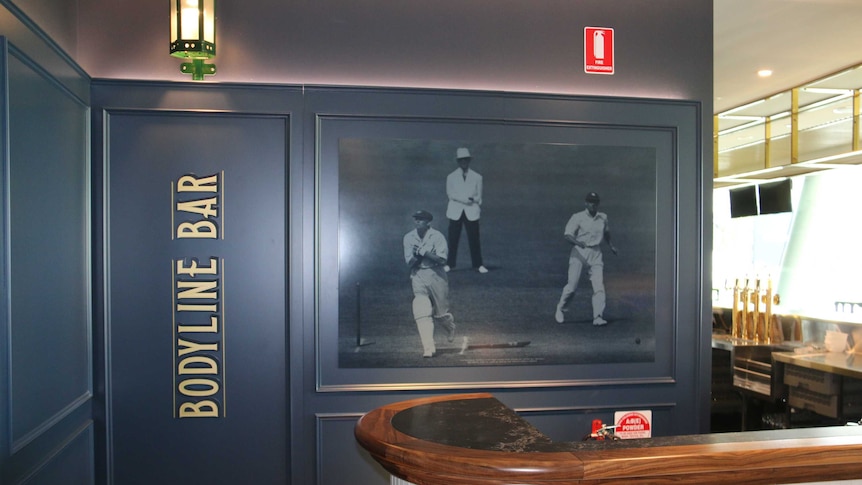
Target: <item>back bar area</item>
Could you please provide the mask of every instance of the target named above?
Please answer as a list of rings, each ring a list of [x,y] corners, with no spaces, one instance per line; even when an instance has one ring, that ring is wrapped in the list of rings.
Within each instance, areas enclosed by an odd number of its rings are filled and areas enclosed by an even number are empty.
[[[796,315],[787,316],[773,315],[770,338],[746,338],[727,333],[723,323],[733,310],[717,307],[714,311],[714,324],[712,340],[711,432],[740,431],[858,424],[862,418],[862,356],[856,353],[858,334],[854,323],[838,320],[824,321]],[[750,321],[759,321],[750,315]]]

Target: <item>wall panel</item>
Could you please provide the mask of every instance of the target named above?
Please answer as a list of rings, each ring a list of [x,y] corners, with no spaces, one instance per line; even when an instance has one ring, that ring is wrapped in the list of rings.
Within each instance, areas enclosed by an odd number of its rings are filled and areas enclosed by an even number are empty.
[[[93,453],[94,447],[94,429],[91,422],[60,448],[50,455],[46,461],[40,465],[38,469],[23,480],[22,485],[55,485],[59,484],[82,485],[95,483],[94,457]]]
[[[10,160],[11,302],[12,339],[11,344],[13,448],[19,449],[78,400],[91,396],[90,299],[89,209],[88,108],[29,65],[14,59],[10,63],[10,90],[16,94],[10,98]],[[46,359],[45,353],[49,348],[51,359]],[[51,300],[51,305],[43,304],[46,298]]]
[[[106,295],[104,321],[107,442],[105,449],[109,483],[286,483],[290,448],[287,361],[287,255],[291,133],[291,109],[283,109],[293,90],[271,90],[271,103],[263,103],[247,89],[189,89],[159,85],[119,87],[110,83],[94,91],[95,104],[100,110],[96,122],[107,143],[96,176],[100,182],[99,207],[104,213],[102,276]],[[139,105],[152,94],[162,100],[162,105]],[[194,109],[183,105],[196,98]]]
[[[142,114],[113,112],[110,116],[109,200],[108,239],[109,344],[111,431],[116,483],[163,483],[167,480],[241,482],[245,477],[268,483],[282,481],[286,470],[282,460],[286,449],[284,329],[285,151],[287,118],[200,114]],[[214,222],[214,238],[183,238],[184,211],[176,209],[191,199],[192,221]],[[180,190],[183,176],[215,181],[188,195]],[[203,273],[213,274],[213,285],[190,295]],[[209,307],[205,310],[184,311],[183,305]],[[234,446],[243,442],[267,443],[263,446]],[[181,266],[203,270],[177,270]]]
[[[11,37],[2,41],[3,101],[3,163],[3,265],[2,360],[8,363],[2,381],[4,400],[0,407],[0,466],[3,483],[49,483],[66,474],[78,483],[93,483],[94,452],[92,422],[93,396],[90,224],[89,79],[27,27],[2,10],[0,17]]]
[[[455,91],[308,88],[304,122],[316,131],[305,130],[303,187],[316,187],[316,193],[303,192],[303,265],[315,262],[314,271],[303,271],[303,294],[291,293],[292,306],[315,309],[291,322],[294,348],[293,382],[302,382],[303,418],[294,422],[299,441],[321,443],[313,470],[295,467],[294,483],[339,484],[336,460],[359,463],[359,458],[347,456],[342,441],[352,439],[346,427],[320,418],[363,410],[432,393],[454,393],[477,389],[490,392],[557,439],[579,439],[590,430],[591,419],[611,419],[614,411],[650,409],[654,412],[654,435],[698,433],[707,408],[708,382],[700,377],[699,342],[708,342],[708,329],[702,325],[700,298],[701,265],[705,241],[700,237],[705,172],[699,155],[702,113],[697,103],[658,100],[528,95]],[[553,275],[522,271],[521,252],[531,254],[536,268],[555,250],[526,244],[530,237],[544,230],[545,214],[528,215],[560,187],[572,187],[571,197],[560,199],[562,205],[576,211],[586,184],[603,187],[611,220],[617,220],[613,239],[629,253],[616,259],[606,250],[607,265],[616,264],[620,274],[606,273],[608,292],[613,282],[632,281],[643,271],[655,274],[654,358],[628,364],[629,352],[641,345],[627,329],[637,312],[602,329],[607,337],[582,350],[577,339],[571,342],[572,364],[557,365],[518,359],[519,353],[495,354],[482,366],[483,350],[466,351],[475,358],[453,366],[459,352],[440,340],[441,355],[431,361],[420,360],[409,307],[410,288],[405,269],[389,262],[402,263],[398,236],[411,229],[404,220],[412,209],[430,206],[435,213],[434,227],[446,232],[443,179],[455,164],[445,147],[453,148],[461,143],[499,155],[498,159],[476,158],[486,179],[484,234],[488,235],[490,275],[472,277],[467,270],[448,273],[453,301],[471,285],[499,288],[531,307],[536,299],[549,300],[519,322],[520,333],[535,337],[530,345],[543,345],[542,333],[556,335],[552,306],[559,294]],[[535,154],[552,154],[564,146],[581,146],[581,153],[600,154],[609,147],[652,147],[656,174],[618,185],[626,162],[611,157],[583,172],[554,172],[543,191],[531,185],[557,166]],[[369,286],[359,310],[340,295],[356,291],[338,277],[358,262],[365,264],[364,279],[402,281],[402,299],[385,308],[402,317],[401,329],[382,325],[385,312],[373,316],[375,300],[383,298],[385,287]],[[510,301],[461,298],[456,315],[464,335],[483,325],[498,329],[504,342],[512,330],[487,316]],[[362,170],[344,170],[343,163],[374,167],[370,173],[400,181],[405,189],[356,184]],[[639,189],[653,185],[655,214],[639,220],[626,220],[644,204],[632,202]],[[643,266],[636,251],[655,247],[654,264]],[[498,243],[501,225],[520,227]],[[306,465],[308,457],[294,447],[294,463]],[[525,155],[521,166],[503,160],[514,153]],[[589,329],[569,328],[587,339],[595,338]],[[362,323],[364,346],[354,332],[358,318]],[[390,170],[376,165],[379,156],[387,156]],[[577,361],[579,352],[591,352],[592,359]],[[358,365],[363,354],[380,356]],[[367,204],[368,210],[356,209],[355,200]],[[554,272],[560,269],[551,264],[540,266]],[[347,193],[351,183],[361,188]],[[373,196],[361,196],[363,186]],[[390,196],[377,200],[381,190]]]
[[[315,461],[318,465],[317,474],[319,483],[353,483],[367,485],[384,485],[389,483],[390,475],[360,447],[353,436],[354,425],[362,413],[329,415],[323,414],[317,416],[317,441]]]

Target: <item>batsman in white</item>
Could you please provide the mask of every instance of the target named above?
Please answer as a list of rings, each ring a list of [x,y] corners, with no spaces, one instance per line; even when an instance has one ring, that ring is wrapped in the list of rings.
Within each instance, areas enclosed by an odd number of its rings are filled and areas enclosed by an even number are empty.
[[[572,215],[565,227],[564,237],[573,246],[570,253],[567,283],[563,290],[555,312],[555,320],[559,323],[563,323],[565,319],[564,313],[578,286],[582,270],[587,266],[593,291],[592,299],[593,317],[593,325],[600,326],[607,324],[602,314],[605,308],[606,300],[603,276],[603,261],[601,247],[602,242],[606,242],[613,253],[617,254],[617,248],[612,244],[607,215],[598,211],[600,199],[597,193],[589,192],[585,199],[585,209]]]
[[[432,214],[420,209],[412,215],[415,228],[403,237],[404,258],[410,270],[411,283],[414,296],[412,307],[423,349],[423,357],[433,357],[436,352],[434,337],[435,322],[440,325],[447,331],[447,341],[454,342],[455,326],[453,315],[449,312],[448,277],[444,269],[447,260],[448,250],[446,239],[442,233],[431,227]]]

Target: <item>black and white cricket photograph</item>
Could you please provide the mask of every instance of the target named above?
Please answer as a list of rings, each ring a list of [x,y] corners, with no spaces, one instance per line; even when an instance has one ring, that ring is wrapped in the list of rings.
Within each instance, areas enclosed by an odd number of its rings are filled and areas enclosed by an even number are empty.
[[[338,192],[337,261],[338,368],[380,368],[562,365],[654,362],[656,350],[656,149],[652,147],[450,140],[347,137],[338,139],[337,188]]]

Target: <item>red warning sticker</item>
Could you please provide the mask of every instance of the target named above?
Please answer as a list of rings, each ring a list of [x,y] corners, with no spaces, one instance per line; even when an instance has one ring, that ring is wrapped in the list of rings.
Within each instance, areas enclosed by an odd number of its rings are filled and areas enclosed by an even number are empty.
[[[615,421],[616,427],[613,434],[622,439],[647,438],[651,437],[651,421],[652,415],[650,410],[644,411],[637,411],[615,412]]]

